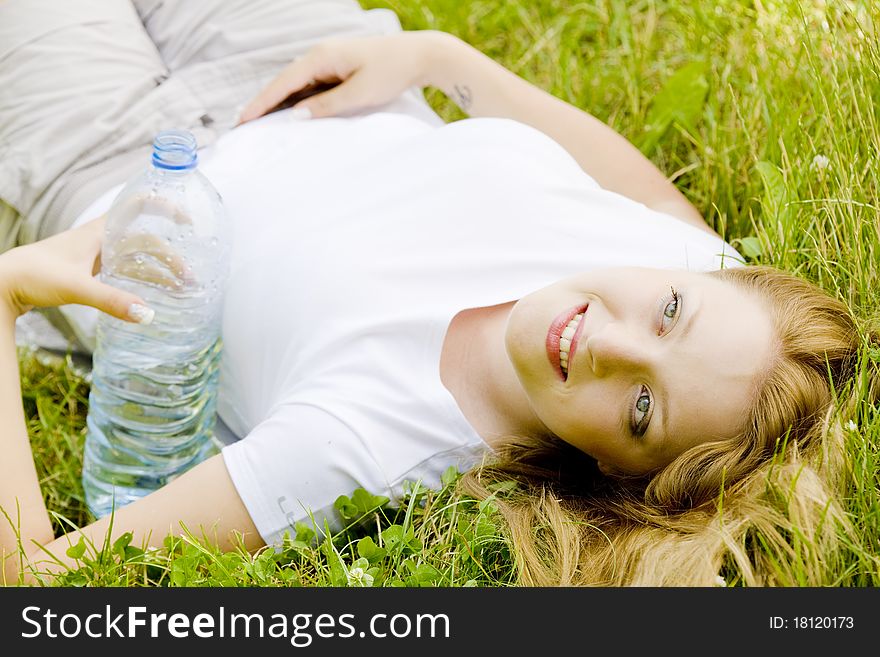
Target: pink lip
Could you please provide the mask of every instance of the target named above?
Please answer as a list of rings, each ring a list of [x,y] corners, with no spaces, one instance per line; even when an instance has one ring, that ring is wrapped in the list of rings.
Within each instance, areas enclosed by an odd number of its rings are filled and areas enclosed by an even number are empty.
[[[546,342],[547,353],[551,364],[561,380],[565,382],[566,378],[561,369],[559,354],[559,346],[562,332],[569,322],[578,314],[586,312],[587,306],[576,306],[568,309],[559,314],[552,322],[547,335]],[[569,352],[569,373],[570,373],[578,337],[583,327],[583,319],[577,329],[572,341]]]

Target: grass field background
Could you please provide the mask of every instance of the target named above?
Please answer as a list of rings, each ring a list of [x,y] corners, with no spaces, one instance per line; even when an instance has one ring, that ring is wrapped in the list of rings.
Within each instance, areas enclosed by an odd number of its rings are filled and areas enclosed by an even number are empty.
[[[880,147],[880,73],[876,3],[838,0],[720,0],[712,3],[658,0],[573,2],[560,0],[500,1],[417,0],[392,2],[367,0],[363,6],[393,8],[407,29],[441,29],[458,35],[526,79],[609,123],[643,150],[675,182],[714,227],[754,262],[777,265],[814,281],[843,300],[861,317],[877,316],[880,303],[880,217],[878,191]],[[492,501],[479,504],[453,494],[454,473],[449,473],[443,491],[414,490],[403,509],[393,510],[363,491],[340,500],[339,509],[352,527],[319,547],[312,544],[312,529],[304,527],[279,551],[218,553],[194,539],[168,539],[166,549],[146,553],[122,539],[112,546],[73,546],[84,566],[59,580],[68,585],[478,585],[516,584],[514,561]],[[24,401],[38,469],[57,531],[88,522],[79,479],[89,384],[69,367],[45,365],[23,350],[21,360]],[[846,505],[866,547],[851,549],[826,584],[855,586],[880,585],[880,497],[878,493],[879,413],[865,406],[851,424],[849,446],[857,471],[848,487]],[[446,120],[464,117],[439,91],[428,89],[427,98]]]

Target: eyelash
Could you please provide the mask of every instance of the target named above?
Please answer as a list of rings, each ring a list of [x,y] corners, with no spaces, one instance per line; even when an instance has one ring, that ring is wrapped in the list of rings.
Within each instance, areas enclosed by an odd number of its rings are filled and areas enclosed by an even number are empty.
[[[661,325],[659,334],[663,332],[663,319],[666,318],[665,311],[670,305],[675,304],[675,311],[673,317],[667,319],[674,320],[680,313],[681,298],[680,296],[673,287],[670,287],[671,293],[671,297],[666,297],[663,302],[663,310],[660,321]]]
[[[641,426],[645,418],[653,405],[653,401],[646,386],[642,385],[632,411],[632,419],[633,433],[638,437],[642,437],[647,429],[647,425]],[[681,297],[671,286],[671,301],[669,297],[664,300],[660,323],[661,325],[658,335],[663,335],[663,318],[666,318],[665,311],[670,305],[675,304],[675,311],[673,317],[667,319],[674,320],[680,315],[681,309]],[[637,408],[639,400],[646,396],[649,401],[649,405],[647,409],[643,411]],[[637,423],[635,420],[637,410],[644,413],[642,423]]]
[[[635,418],[639,401],[646,396],[649,401],[649,407],[644,411],[642,411],[644,414],[642,422],[644,422],[644,418],[647,417],[647,414],[653,404],[650,396],[646,387],[642,384],[639,394],[633,407],[632,419],[633,433],[636,437],[642,437],[647,429],[647,425],[642,426],[641,423],[636,422]]]

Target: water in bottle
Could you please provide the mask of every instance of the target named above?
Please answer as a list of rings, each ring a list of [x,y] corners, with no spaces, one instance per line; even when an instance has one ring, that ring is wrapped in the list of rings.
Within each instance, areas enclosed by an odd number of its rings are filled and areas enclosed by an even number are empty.
[[[213,434],[222,343],[220,333],[224,289],[229,267],[231,229],[218,193],[198,168],[197,144],[190,132],[167,130],[155,138],[150,166],[121,190],[107,216],[100,277],[103,282],[139,295],[155,313],[150,324],[135,324],[101,313],[97,325],[83,470],[83,484],[89,509],[98,518],[150,493],[219,450]]]

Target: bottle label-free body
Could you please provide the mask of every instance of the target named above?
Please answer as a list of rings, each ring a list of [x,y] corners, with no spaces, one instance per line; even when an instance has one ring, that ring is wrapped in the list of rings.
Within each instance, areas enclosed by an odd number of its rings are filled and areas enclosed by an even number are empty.
[[[83,470],[83,484],[89,509],[98,517],[154,491],[218,450],[213,435],[221,348],[220,333],[223,293],[229,271],[232,230],[218,192],[198,169],[198,146],[192,133],[172,129],[156,135],[149,165],[123,187],[108,213],[101,255],[101,281],[138,295],[155,314],[151,324],[133,324],[100,314],[97,328]]]

